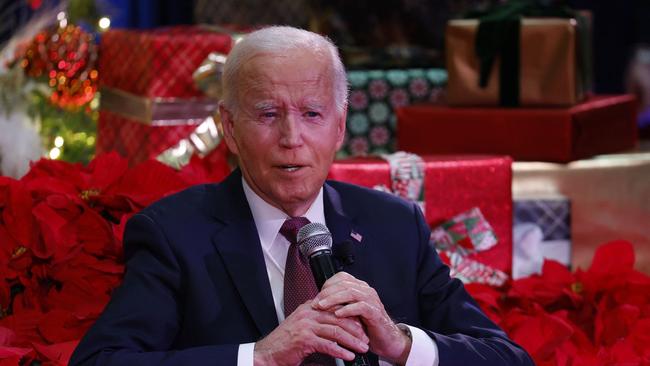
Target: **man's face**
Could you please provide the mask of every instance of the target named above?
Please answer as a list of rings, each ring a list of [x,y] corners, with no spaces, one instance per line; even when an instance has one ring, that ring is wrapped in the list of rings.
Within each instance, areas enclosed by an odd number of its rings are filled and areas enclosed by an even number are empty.
[[[233,153],[239,156],[239,161],[243,176],[254,191],[267,202],[292,216],[303,215],[316,197],[327,175],[335,154],[343,140],[345,129],[345,113],[337,112],[334,98],[331,66],[320,57],[307,50],[295,50],[283,55],[258,55],[247,62],[242,68],[238,82],[238,112],[221,109],[226,142]]]

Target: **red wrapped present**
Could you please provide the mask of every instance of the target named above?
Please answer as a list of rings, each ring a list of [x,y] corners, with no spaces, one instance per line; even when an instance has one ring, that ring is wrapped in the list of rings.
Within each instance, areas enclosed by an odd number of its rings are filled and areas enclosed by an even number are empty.
[[[424,187],[422,197],[414,197],[422,200],[427,221],[432,228],[438,227],[459,214],[478,207],[492,228],[498,241],[497,245],[475,254],[472,258],[506,273],[511,273],[512,257],[512,231],[511,158],[503,156],[456,156],[452,157],[424,156]],[[355,158],[335,161],[330,170],[329,178],[372,188],[392,186],[391,177],[391,168],[388,162],[380,158]]]
[[[163,152],[177,145],[181,139],[186,138],[204,121],[217,110],[217,101],[205,97],[195,84],[193,74],[211,52],[227,54],[233,44],[232,35],[225,33],[216,32],[195,26],[181,26],[146,31],[126,30],[111,30],[102,36],[99,64],[101,97],[100,113],[98,128],[97,153],[116,151],[128,158],[132,164],[148,158],[156,158]]]
[[[192,76],[194,72],[211,52],[228,53],[233,43],[231,35],[217,32],[196,26],[179,26],[145,31],[118,29],[109,31],[102,35],[100,47],[99,70],[101,77],[99,86],[119,89],[140,96],[152,98],[180,98],[199,97],[203,95],[195,85]]]
[[[633,148],[637,145],[636,114],[636,98],[631,95],[599,96],[572,107],[552,109],[532,108],[507,109],[501,108],[455,108],[423,105],[403,107],[397,110],[398,122],[398,149],[419,154],[507,154],[518,160],[566,162],[598,154],[615,152]]]

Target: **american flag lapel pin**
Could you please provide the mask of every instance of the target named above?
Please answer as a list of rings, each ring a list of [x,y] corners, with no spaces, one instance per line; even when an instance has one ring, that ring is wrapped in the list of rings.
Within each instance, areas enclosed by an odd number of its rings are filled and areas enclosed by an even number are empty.
[[[362,235],[354,231],[351,231],[350,236],[358,242],[360,243],[362,240]]]

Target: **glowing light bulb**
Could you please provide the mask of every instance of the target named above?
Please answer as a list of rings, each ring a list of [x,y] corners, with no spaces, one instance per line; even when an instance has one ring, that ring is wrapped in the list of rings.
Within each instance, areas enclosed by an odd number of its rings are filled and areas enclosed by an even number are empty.
[[[49,155],[50,159],[55,160],[60,156],[61,152],[61,151],[58,147],[54,147],[56,148],[51,149],[49,153]]]
[[[98,24],[100,28],[100,29],[105,30],[109,28],[111,23],[110,19],[107,17],[102,17],[101,19],[100,17]]]
[[[55,147],[60,148],[64,145],[64,140],[61,136],[57,136],[54,141],[54,143]]]

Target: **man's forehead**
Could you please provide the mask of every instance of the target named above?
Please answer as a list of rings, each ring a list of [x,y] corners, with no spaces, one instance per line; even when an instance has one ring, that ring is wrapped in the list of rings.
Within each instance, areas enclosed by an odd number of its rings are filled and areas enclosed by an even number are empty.
[[[241,71],[240,79],[248,80],[252,79],[260,81],[279,83],[288,83],[292,82],[303,83],[317,83],[323,81],[329,81],[333,75],[331,66],[322,59],[310,54],[295,53],[297,54],[277,55],[260,54],[253,57],[247,61]]]
[[[333,96],[333,73],[328,64],[321,59],[317,59],[308,55],[304,57],[295,57],[295,55],[259,55],[246,62],[242,70],[239,80],[240,86],[239,96],[247,105],[256,105],[262,103],[268,103],[279,96],[288,96],[300,101],[301,104],[318,106],[331,103]]]

